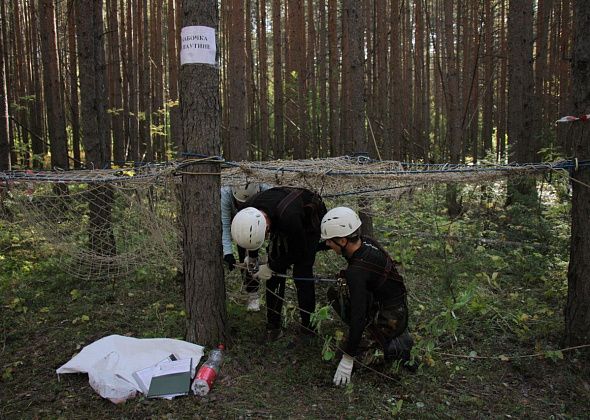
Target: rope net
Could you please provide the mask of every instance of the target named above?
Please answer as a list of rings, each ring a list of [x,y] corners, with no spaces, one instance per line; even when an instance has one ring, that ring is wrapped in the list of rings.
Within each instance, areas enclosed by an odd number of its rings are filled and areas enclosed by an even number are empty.
[[[515,165],[480,165],[416,164],[391,161],[376,161],[363,157],[346,157],[289,161],[247,162],[226,162],[219,158],[190,158],[164,164],[152,164],[136,167],[100,170],[50,171],[22,171],[0,172],[1,217],[30,229],[35,236],[49,242],[59,250],[62,268],[70,275],[80,279],[97,280],[112,280],[124,278],[141,269],[181,269],[181,246],[177,188],[182,176],[197,176],[201,173],[188,171],[196,164],[220,162],[222,185],[242,185],[248,182],[262,182],[274,186],[292,186],[303,187],[316,191],[325,198],[328,206],[345,205],[362,209],[374,215],[391,213],[391,208],[387,205],[415,189],[442,183],[488,183],[512,177],[526,177],[571,168],[571,162]]]

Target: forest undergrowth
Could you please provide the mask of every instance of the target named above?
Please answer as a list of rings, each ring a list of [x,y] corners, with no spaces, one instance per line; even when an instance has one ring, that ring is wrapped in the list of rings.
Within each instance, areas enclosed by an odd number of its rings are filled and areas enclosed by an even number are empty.
[[[563,310],[566,302],[569,237],[569,194],[565,180],[539,185],[539,199],[531,203],[505,206],[505,184],[461,185],[462,215],[451,220],[445,210],[445,186],[417,189],[399,201],[377,200],[373,202],[375,234],[401,265],[409,292],[410,329],[416,343],[413,354],[420,367],[415,374],[380,362],[378,353],[374,365],[355,367],[351,385],[336,389],[331,382],[338,360],[338,340],[348,331],[327,306],[324,283],[317,286],[319,335],[310,341],[299,340],[294,286],[289,284],[284,318],[286,335],[274,343],[264,342],[265,312],[247,313],[239,272],[226,272],[228,322],[231,338],[220,378],[206,398],[187,396],[170,401],[146,399],[140,396],[119,406],[103,399],[90,388],[86,374],[66,374],[58,378],[54,371],[84,346],[107,335],[118,334],[140,338],[155,337],[185,338],[184,286],[172,269],[160,273],[142,269],[122,282],[80,281],[60,271],[60,259],[51,243],[2,217],[0,224],[0,418],[392,418],[588,418],[590,396],[590,369],[583,349],[565,349],[561,344],[564,327]],[[320,253],[316,263],[316,272],[324,277],[336,274],[345,261],[332,253]]]

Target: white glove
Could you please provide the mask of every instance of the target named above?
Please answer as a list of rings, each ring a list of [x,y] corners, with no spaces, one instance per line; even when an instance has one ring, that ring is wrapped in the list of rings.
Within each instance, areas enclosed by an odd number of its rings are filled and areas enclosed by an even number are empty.
[[[333,382],[336,386],[341,385],[345,385],[351,381],[351,374],[354,362],[354,360],[351,356],[344,354],[339,364],[334,377]]]
[[[259,269],[252,277],[256,279],[264,281],[268,280],[272,277],[274,273],[269,267],[267,264],[259,265]]]

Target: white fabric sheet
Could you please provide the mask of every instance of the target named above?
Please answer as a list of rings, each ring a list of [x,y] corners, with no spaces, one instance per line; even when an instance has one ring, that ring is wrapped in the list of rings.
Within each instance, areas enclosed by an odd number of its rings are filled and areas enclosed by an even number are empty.
[[[135,371],[154,365],[171,354],[175,355],[178,359],[192,358],[192,367],[197,366],[203,354],[202,346],[175,339],[158,338],[150,339],[140,339],[117,335],[109,335],[86,346],[68,362],[57,369],[56,374],[71,373],[88,373],[91,386],[102,396],[116,403],[124,402],[126,399],[134,397],[136,392],[141,390],[132,375]]]

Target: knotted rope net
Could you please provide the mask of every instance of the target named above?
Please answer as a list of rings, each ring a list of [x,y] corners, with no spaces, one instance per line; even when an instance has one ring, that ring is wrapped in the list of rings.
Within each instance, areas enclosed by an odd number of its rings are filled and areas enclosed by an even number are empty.
[[[202,162],[218,162],[221,167],[221,185],[242,185],[248,182],[260,182],[275,186],[307,187],[323,196],[329,207],[342,204],[357,208],[361,207],[375,214],[389,211],[386,206],[373,206],[374,203],[395,201],[412,190],[442,183],[491,183],[511,177],[525,177],[570,169],[571,162],[511,165],[465,165],[404,163],[393,161],[377,161],[364,157],[345,157],[287,161],[245,162],[227,162],[220,158],[189,157],[185,159],[163,164],[151,164],[135,167],[100,170],[46,171],[20,171],[0,172],[1,218],[26,227],[37,237],[49,242],[60,251],[62,269],[76,278],[97,280],[123,278],[142,268],[158,269],[181,268],[181,243],[180,236],[178,186],[182,177],[192,175],[186,169]]]

